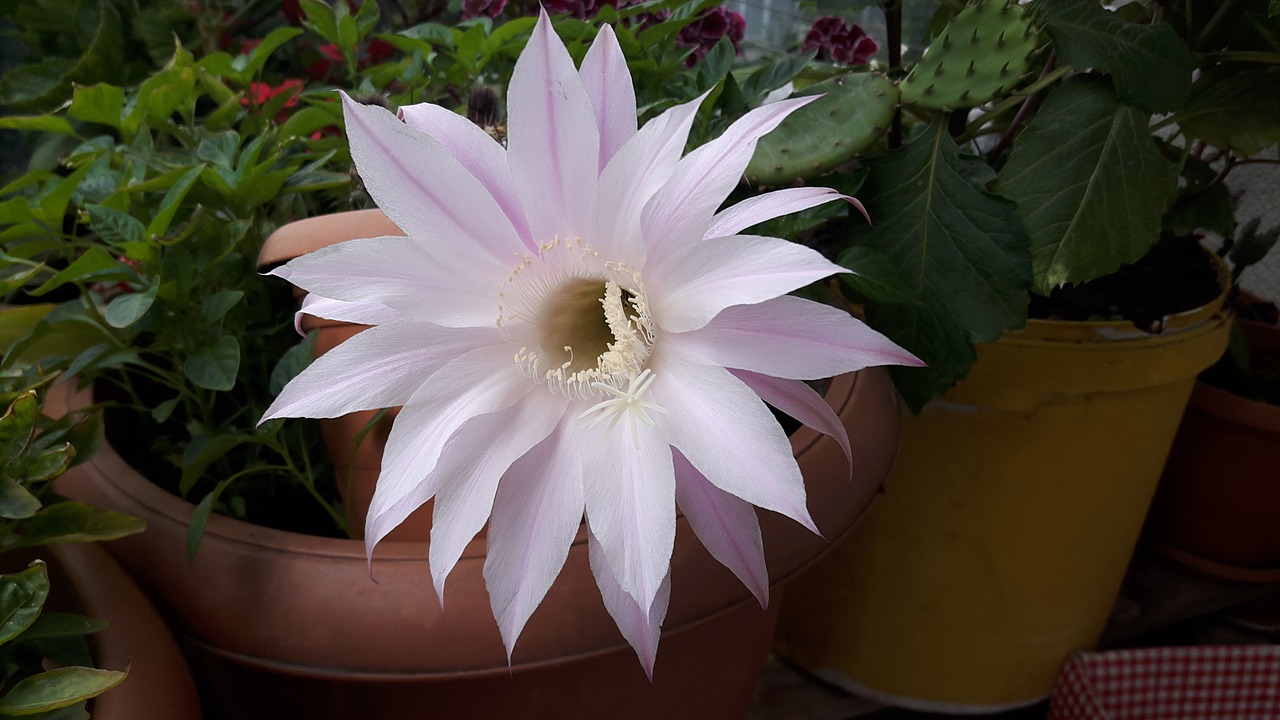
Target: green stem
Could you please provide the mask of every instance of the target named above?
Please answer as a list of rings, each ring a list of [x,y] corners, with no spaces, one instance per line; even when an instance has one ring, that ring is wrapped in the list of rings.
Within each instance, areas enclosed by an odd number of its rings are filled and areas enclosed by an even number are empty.
[[[1207,53],[1203,54],[1206,61],[1214,63],[1230,63],[1235,62],[1254,63],[1274,65],[1280,65],[1280,52],[1250,51],[1224,51]]]
[[[1205,52],[1211,48],[1220,46],[1233,27],[1246,10],[1248,5],[1253,0],[1225,0],[1203,29],[1195,43],[1195,49],[1200,52]]]
[[[1021,90],[1014,93],[968,126],[964,135],[956,139],[958,144],[969,141],[990,119],[1010,110],[1024,102],[1029,98],[1073,71],[1070,66],[1063,65],[1044,75],[1034,83]]]

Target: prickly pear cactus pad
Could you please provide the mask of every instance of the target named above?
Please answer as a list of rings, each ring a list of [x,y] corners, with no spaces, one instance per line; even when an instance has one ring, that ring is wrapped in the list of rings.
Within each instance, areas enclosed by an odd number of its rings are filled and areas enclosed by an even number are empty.
[[[927,49],[919,62],[901,84],[902,103],[922,108],[948,111],[956,108],[975,107],[1011,90],[1028,67],[1028,58],[1037,45],[1037,31],[1023,7],[1010,0],[982,0],[969,6],[955,16]]]
[[[823,94],[822,98],[795,112],[759,141],[754,155],[746,171],[747,180],[766,185],[778,185],[823,174],[847,162],[878,139],[888,127],[898,101],[898,88],[885,76],[878,73],[864,72],[845,75],[818,83],[805,89],[803,95]]]

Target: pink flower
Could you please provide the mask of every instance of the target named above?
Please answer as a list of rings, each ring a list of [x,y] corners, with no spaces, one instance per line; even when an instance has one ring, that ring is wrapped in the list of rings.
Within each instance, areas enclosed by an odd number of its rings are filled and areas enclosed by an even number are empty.
[[[847,26],[840,17],[822,17],[815,21],[806,35],[802,52],[818,52],[815,58],[849,66],[864,64],[878,51],[879,45],[856,24]]]
[[[606,608],[651,674],[671,589],[671,564],[678,506],[708,549],[766,603],[768,580],[755,505],[780,513],[816,531],[807,509],[804,482],[785,433],[764,402],[794,410],[798,419],[847,443],[840,420],[804,381],[880,364],[920,364],[917,359],[842,310],[787,294],[843,269],[804,245],[742,232],[767,220],[833,201],[857,202],[826,187],[787,188],[720,208],[741,177],[759,139],[814,97],[782,100],[750,111],[716,138],[685,156],[686,141],[705,95],[638,126],[633,84],[613,29],[603,26],[578,69],[543,12],[511,75],[507,145],[448,108],[426,103],[399,108],[401,116],[343,98],[352,157],[369,193],[405,235],[352,240],[305,255],[271,272],[310,292],[304,313],[373,325],[318,359],[286,386],[264,417],[334,417],[357,410],[402,406],[387,441],[364,535],[369,552],[417,507],[434,498],[429,564],[438,596],[468,542],[488,524],[485,584],[508,653],[559,573],[585,517],[591,567]]]

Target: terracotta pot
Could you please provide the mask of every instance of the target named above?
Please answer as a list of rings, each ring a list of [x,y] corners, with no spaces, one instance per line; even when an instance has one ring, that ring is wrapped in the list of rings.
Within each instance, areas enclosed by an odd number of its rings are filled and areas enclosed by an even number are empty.
[[[780,515],[759,513],[774,597],[769,610],[763,612],[746,588],[700,545],[684,517],[679,517],[672,566],[672,595],[652,684],[604,608],[588,564],[585,530],[580,531],[561,574],[525,629],[509,666],[483,582],[484,537],[470,542],[448,582],[443,611],[432,590],[425,542],[390,539],[380,545],[370,572],[362,541],[311,537],[264,528],[221,516],[211,517],[194,564],[185,557],[186,528],[194,507],[145,480],[107,446],[92,461],[69,472],[60,486],[64,493],[147,518],[147,533],[113,543],[112,549],[149,592],[193,650],[232,717],[387,718],[439,717],[498,718],[742,718],[771,644],[783,583],[828,550],[828,542]],[[805,427],[792,435],[792,446],[806,480],[813,519],[831,541],[845,534],[872,500],[891,465],[897,446],[898,404],[888,373],[877,369],[835,378],[825,396],[849,429],[856,464],[852,483],[838,443]],[[347,224],[348,237],[379,235],[380,213],[353,213],[299,223],[307,234]],[[366,442],[375,467],[380,444]],[[348,456],[334,459],[340,468],[354,460]],[[351,490],[352,500],[372,491]]]
[[[129,676],[119,685],[93,700],[90,707],[94,720],[134,720],[145,717],[154,720],[199,720],[203,715],[192,677],[172,634],[150,601],[116,561],[97,545],[65,545],[7,553],[2,562],[5,573],[20,570],[37,557],[47,563],[51,587],[45,610],[77,613],[109,622],[108,628],[89,637],[97,667],[119,670],[129,669]]]
[[[1145,528],[1145,537],[1168,555],[1193,569],[1224,579],[1255,582],[1280,582],[1280,406],[1242,397],[1204,383],[1197,383],[1169,458]],[[1261,365],[1280,366],[1280,327],[1255,323],[1243,323],[1250,350]]]

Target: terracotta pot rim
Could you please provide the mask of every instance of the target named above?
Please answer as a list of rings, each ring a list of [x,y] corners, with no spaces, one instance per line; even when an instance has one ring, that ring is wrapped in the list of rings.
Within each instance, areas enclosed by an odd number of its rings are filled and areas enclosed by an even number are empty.
[[[1233,423],[1267,433],[1280,435],[1280,406],[1242,396],[1198,380],[1194,388],[1191,400],[1192,407],[1209,415],[1228,420]]]
[[[1223,580],[1246,584],[1269,584],[1280,583],[1280,566],[1265,568],[1238,566],[1207,558],[1167,542],[1152,538],[1144,538],[1145,542],[1156,551],[1177,562],[1199,573]]]
[[[346,559],[367,559],[364,540],[310,535],[258,525],[220,514],[210,514],[204,532],[228,542],[270,550],[286,549],[300,554]],[[133,494],[137,501],[160,518],[184,527],[188,526],[194,510],[194,505],[154,484],[124,460],[110,444],[103,442],[96,452],[93,462],[106,466],[105,479],[116,486],[122,485],[120,478],[132,478]],[[385,540],[379,543],[372,559],[379,563],[394,562],[415,562],[426,556],[429,542]],[[839,401],[832,409],[839,416],[853,399],[859,375],[855,372],[833,378],[825,397]],[[807,426],[801,426],[791,437],[793,455],[799,455],[817,443],[824,436]],[[486,553],[484,538],[475,538],[466,546],[461,558],[483,557]],[[573,545],[584,544],[587,540],[584,527],[574,539]]]

